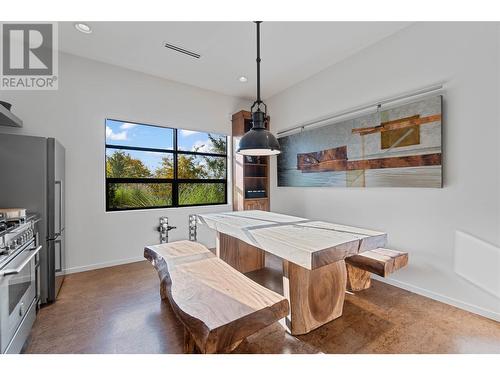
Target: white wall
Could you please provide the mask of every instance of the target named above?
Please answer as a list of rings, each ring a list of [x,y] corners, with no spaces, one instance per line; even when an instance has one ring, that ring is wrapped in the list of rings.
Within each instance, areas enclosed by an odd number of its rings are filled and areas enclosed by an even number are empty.
[[[443,112],[444,140],[444,189],[390,188],[277,188],[275,157],[272,164],[271,207],[273,211],[381,230],[388,233],[389,247],[410,251],[410,267],[395,274],[388,282],[500,320],[500,301],[498,297],[456,273],[453,267],[455,231],[464,232],[493,245],[500,251],[500,195],[499,68],[499,31],[497,23],[417,23],[267,100],[273,131],[278,131],[308,120],[446,80]],[[468,247],[469,256],[483,257],[482,262],[496,262],[496,272],[500,272],[498,253],[489,259],[481,245]],[[482,269],[471,265],[468,279],[486,279],[478,276]],[[488,280],[499,280],[492,273]]]
[[[422,23],[414,25],[396,34],[266,101],[271,112],[273,132],[316,117],[441,81],[447,81],[444,106],[444,189],[380,188],[276,188],[276,162],[273,162],[271,206],[273,211],[383,230],[389,234],[389,247],[410,251],[410,266],[396,274],[388,282],[500,320],[500,299],[474,283],[474,277],[480,271],[471,267],[467,278],[457,274],[454,268],[455,246],[454,239],[458,231],[474,236],[479,241],[471,241],[470,255],[485,255],[480,243],[484,241],[498,248],[500,244],[500,174],[499,89],[500,35],[497,24]],[[159,216],[166,215],[178,229],[171,232],[172,239],[187,237],[187,218],[189,213],[230,209],[230,205],[204,208],[184,208],[105,213],[104,195],[104,118],[109,117],[133,121],[226,133],[230,132],[230,114],[242,106],[233,98],[116,67],[62,54],[60,58],[60,89],[53,92],[0,92],[0,99],[14,103],[13,111],[26,123],[23,129],[0,128],[3,132],[57,137],[67,149],[67,232],[68,268],[73,271],[141,259],[143,245],[159,241],[155,229]],[[202,231],[200,239],[210,245],[214,243],[212,233]],[[467,250],[461,244],[461,260]],[[495,261],[495,256],[482,262]]]
[[[144,245],[158,242],[158,234],[155,230],[160,216],[168,216],[171,224],[178,228],[170,232],[171,239],[187,238],[189,213],[230,210],[232,205],[119,212],[105,213],[104,159],[105,127],[104,122],[106,117],[167,126],[231,134],[230,114],[239,109],[236,99],[204,90],[105,64],[61,53],[59,63],[59,91],[0,92],[0,98],[13,104],[13,112],[25,122],[22,129],[1,128],[0,132],[56,137],[66,147],[66,203],[67,267],[70,272],[141,259]],[[211,246],[214,242],[214,234],[201,230],[200,240]]]

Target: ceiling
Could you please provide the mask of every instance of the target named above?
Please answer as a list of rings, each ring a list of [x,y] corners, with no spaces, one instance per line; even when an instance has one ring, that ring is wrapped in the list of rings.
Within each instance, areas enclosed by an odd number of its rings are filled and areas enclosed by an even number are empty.
[[[68,53],[112,64],[236,97],[254,98],[256,88],[256,34],[255,24],[251,22],[88,22],[94,32],[90,34],[79,33],[71,22],[62,22],[59,26],[60,49]],[[261,26],[261,73],[263,98],[267,98],[319,72],[354,53],[408,26],[410,22],[264,22]],[[196,59],[163,47],[163,41],[200,54],[202,58]],[[242,75],[248,77],[248,82],[242,83],[237,79]]]

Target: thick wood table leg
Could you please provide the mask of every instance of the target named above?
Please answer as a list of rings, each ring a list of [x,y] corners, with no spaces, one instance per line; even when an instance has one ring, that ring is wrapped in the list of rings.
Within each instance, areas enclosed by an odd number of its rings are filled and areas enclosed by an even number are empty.
[[[357,291],[361,291],[367,289],[371,286],[371,273],[346,263],[347,275],[347,289],[354,292]]]
[[[237,270],[244,273],[264,268],[265,264],[265,252],[260,249],[231,236],[217,232],[216,249],[216,255]]]
[[[291,314],[285,319],[285,327],[290,334],[294,335],[305,334],[341,316],[343,309],[346,287],[346,269],[345,262],[341,260],[313,270],[309,270],[284,260],[283,263],[283,286],[284,296],[289,300]]]

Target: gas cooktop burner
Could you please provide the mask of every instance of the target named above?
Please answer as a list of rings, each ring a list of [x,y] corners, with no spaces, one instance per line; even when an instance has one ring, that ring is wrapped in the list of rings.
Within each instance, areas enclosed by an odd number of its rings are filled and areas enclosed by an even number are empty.
[[[20,221],[19,220],[13,221],[9,221],[0,224],[2,229],[0,229],[0,269],[27,244],[31,242],[34,237],[35,233],[34,225],[37,219],[33,216],[31,219]]]

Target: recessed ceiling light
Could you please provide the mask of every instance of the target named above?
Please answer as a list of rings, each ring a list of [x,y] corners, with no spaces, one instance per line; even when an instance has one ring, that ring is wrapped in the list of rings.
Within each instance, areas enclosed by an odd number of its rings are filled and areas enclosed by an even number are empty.
[[[76,29],[77,30],[83,33],[88,34],[92,33],[92,29],[91,28],[88,24],[82,23],[75,23],[75,25],[74,25]]]
[[[248,78],[244,76],[241,76],[237,79],[241,82],[244,83],[248,81]]]

